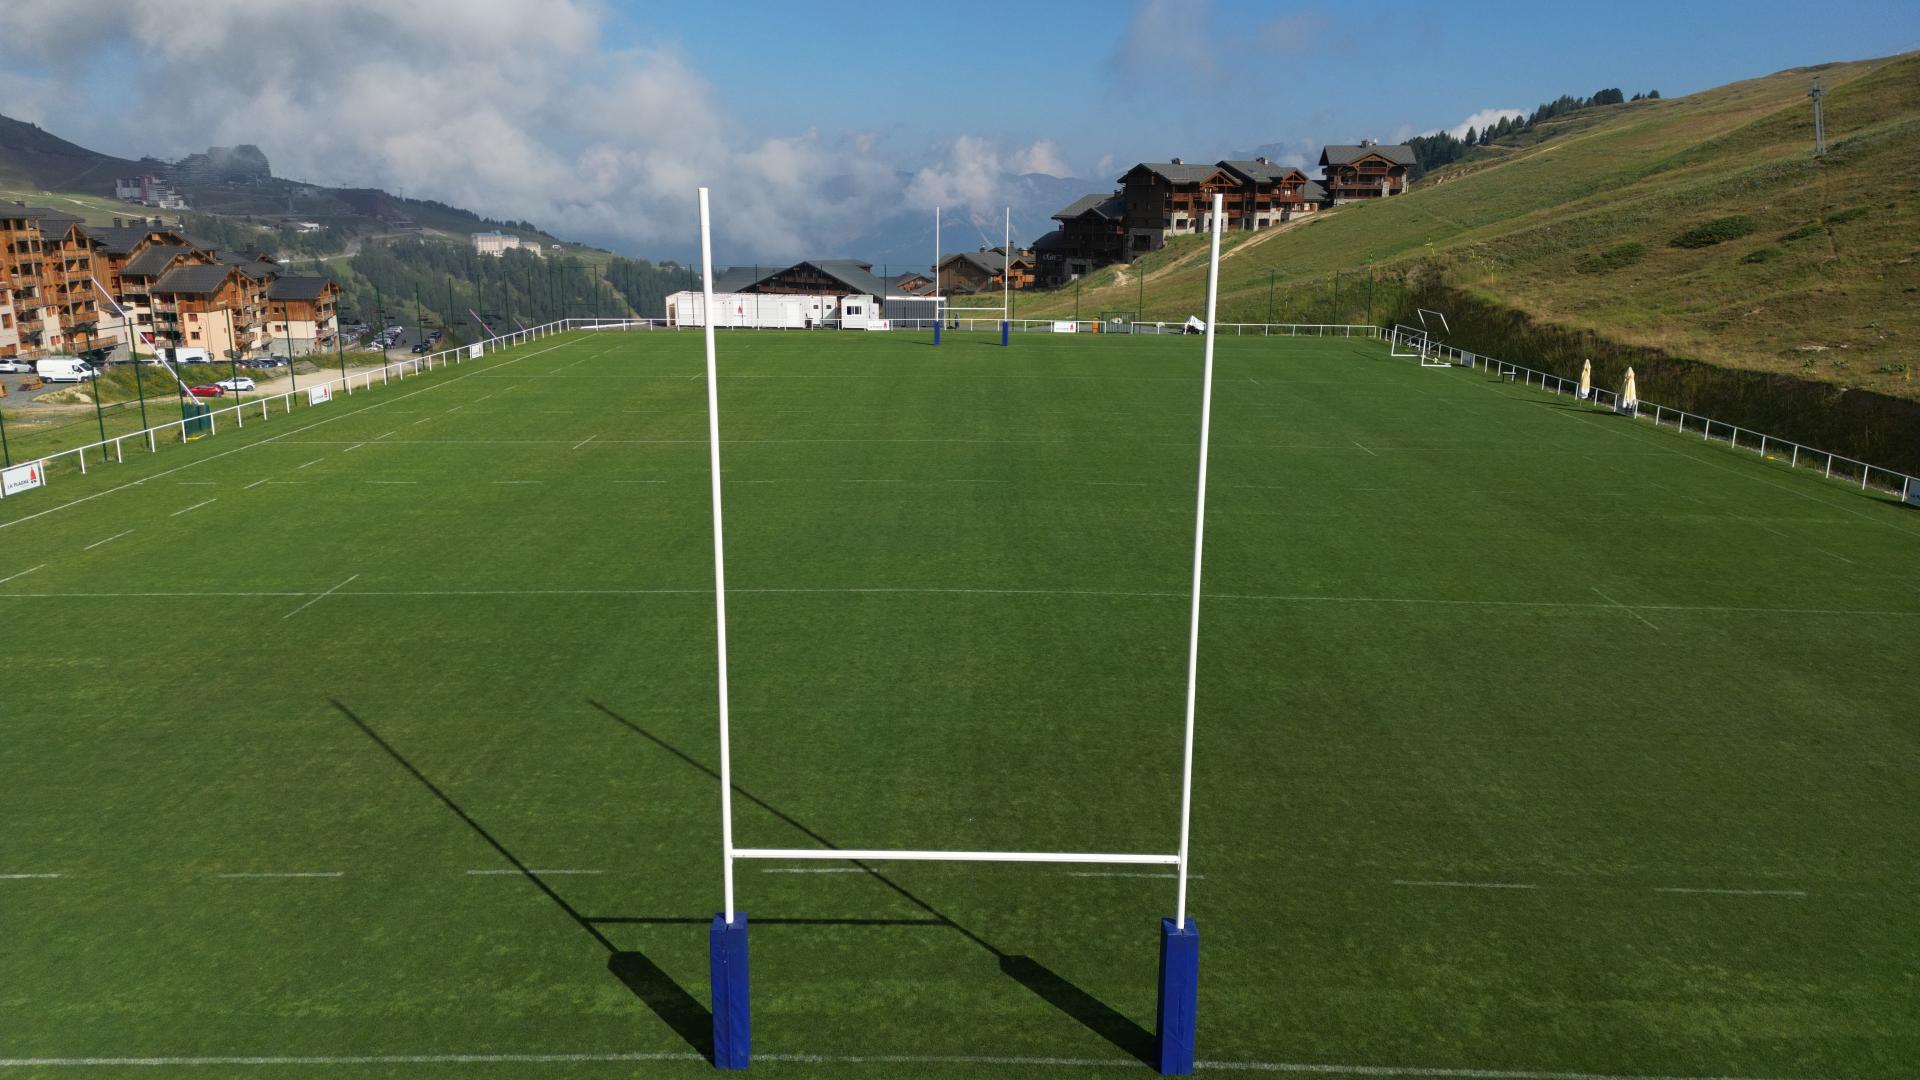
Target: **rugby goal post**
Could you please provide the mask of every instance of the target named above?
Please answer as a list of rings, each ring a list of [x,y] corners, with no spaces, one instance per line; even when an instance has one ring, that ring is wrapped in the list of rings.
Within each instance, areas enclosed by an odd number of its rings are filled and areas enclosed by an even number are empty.
[[[1430,336],[1425,329],[1396,323],[1389,334],[1391,356],[1398,358],[1417,358],[1420,367],[1453,367],[1450,362],[1439,359]]]
[[[714,1065],[721,1069],[745,1069],[751,1061],[751,1004],[748,959],[748,919],[735,903],[736,860],[909,861],[1158,865],[1173,867],[1177,885],[1173,917],[1160,919],[1156,1063],[1162,1075],[1191,1075],[1194,1065],[1199,936],[1195,922],[1187,915],[1200,609],[1214,361],[1214,335],[1224,197],[1216,193],[1213,203],[1200,410],[1200,427],[1177,844],[1175,852],[1068,852],[741,847],[734,842],[725,571],[715,329],[711,319],[704,326],[716,627],[723,909],[713,917],[710,928],[710,964]],[[712,255],[709,188],[698,188],[703,290],[711,307]]]

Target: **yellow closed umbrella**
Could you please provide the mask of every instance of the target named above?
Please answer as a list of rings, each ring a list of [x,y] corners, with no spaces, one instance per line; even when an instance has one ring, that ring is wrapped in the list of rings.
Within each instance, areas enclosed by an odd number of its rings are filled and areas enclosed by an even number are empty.
[[[1591,361],[1588,359],[1583,362],[1583,367],[1580,379],[1578,394],[1579,400],[1588,400],[1592,395],[1592,372]]]

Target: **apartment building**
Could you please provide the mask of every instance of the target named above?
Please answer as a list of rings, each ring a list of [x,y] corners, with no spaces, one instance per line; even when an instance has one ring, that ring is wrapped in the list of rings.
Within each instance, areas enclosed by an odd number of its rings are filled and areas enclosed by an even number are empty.
[[[268,320],[267,332],[274,352],[284,350],[287,356],[300,356],[331,348],[338,330],[338,302],[342,290],[331,279],[314,276],[275,276],[267,288]]]
[[[80,217],[41,207],[32,207],[17,203],[0,204],[0,262],[5,264],[14,335],[11,355],[37,356],[46,352],[88,347],[99,313],[96,290],[92,283],[95,253],[93,241],[82,231]]]

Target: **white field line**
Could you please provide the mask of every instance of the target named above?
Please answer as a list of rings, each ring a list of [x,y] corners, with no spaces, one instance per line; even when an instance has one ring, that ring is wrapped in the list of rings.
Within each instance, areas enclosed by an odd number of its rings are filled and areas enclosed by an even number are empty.
[[[322,458],[320,459],[315,459],[296,467],[295,471],[298,471],[320,463],[326,459]]]
[[[217,482],[211,481],[176,481],[175,483],[180,486],[215,486]],[[145,481],[138,481],[134,483],[140,483]]]
[[[1857,565],[1854,561],[1827,549],[1816,547],[1814,550],[1849,565]]]
[[[1353,445],[1361,449],[1369,455],[1377,457],[1381,455],[1355,440],[1352,440]]]
[[[397,434],[399,429],[394,430],[380,436],[376,436],[372,441],[379,441],[387,439],[391,435]]]
[[[41,880],[58,879],[63,877],[63,873],[0,873],[0,880]]]
[[[616,480],[612,483],[619,484],[664,484],[668,481],[660,480]]]
[[[536,485],[544,483],[543,481],[531,480],[497,480],[493,483],[501,485]]]
[[[869,874],[875,871],[860,867],[820,867],[818,868],[765,868],[760,871],[764,874]]]
[[[44,568],[45,564],[40,564],[25,570],[17,572],[5,578],[0,578],[0,584],[4,584],[25,576]]]
[[[369,480],[364,482],[369,484],[392,485],[414,485],[419,483],[418,481],[396,480]]]
[[[575,444],[572,449],[577,450],[587,445],[592,442],[598,437],[598,432]]]
[[[250,490],[255,487],[265,484],[270,483],[272,478],[268,477],[255,481],[244,486],[242,490]]]
[[[1636,611],[1621,603],[1597,587],[1591,587],[1593,592],[1616,608],[1627,613],[1651,629],[1658,630],[1659,628],[1643,617]]]
[[[337,591],[357,578],[360,574],[356,573],[332,588],[310,598],[304,603],[283,616],[283,620],[290,618]]]
[[[229,1067],[551,1064],[670,1062],[707,1062],[706,1055],[684,1052],[619,1052],[361,1055],[136,1057],[128,1056],[0,1058],[0,1068],[45,1069],[52,1068]],[[1200,1060],[1194,1064],[1198,1071],[1244,1072],[1431,1080],[1765,1080],[1757,1077],[1724,1076],[1712,1077],[1536,1070],[1503,1070],[1457,1067],[1357,1065],[1263,1061]],[[928,1055],[904,1054],[838,1055],[763,1052],[752,1055],[756,1061],[787,1064],[839,1066],[865,1065],[988,1066],[1016,1068],[1141,1069],[1139,1060],[1131,1058],[1083,1058],[989,1055]]]
[[[341,419],[359,416],[368,411],[438,389],[481,374],[474,372],[453,378],[351,411],[344,411],[306,425],[165,470],[152,476],[122,484],[25,516],[0,523],[0,529],[9,528],[81,504],[229,456],[286,439],[292,436]],[[561,347],[556,345],[501,363],[498,367],[508,366]],[[214,482],[176,481],[181,484],[199,484],[211,486]]]
[[[168,516],[178,516],[208,505],[218,500],[215,498],[201,502],[174,512]]]
[[[222,873],[216,876],[222,879],[272,879],[295,878],[340,878],[346,876],[344,871],[301,871],[297,872],[242,872]]]
[[[344,448],[340,453],[350,452],[367,444],[364,442],[358,442]]]
[[[1478,882],[1443,880],[1417,880],[1396,879],[1391,882],[1395,886],[1414,887],[1461,888],[1509,890],[1537,890],[1540,886],[1533,884],[1515,883]]]
[[[1804,898],[1809,895],[1806,891],[1791,889],[1745,889],[1694,887],[1657,887],[1651,890],[1658,893],[1679,894],[1698,894],[1744,896],[1771,896]]]
[[[1119,878],[1176,880],[1178,875],[1172,873],[1098,871],[1090,872],[1083,871],[1079,872],[1067,872],[1065,876],[1080,878]],[[1188,874],[1189,880],[1204,880],[1207,876],[1203,874]]]
[[[536,869],[524,871],[517,869],[471,869],[464,872],[469,876],[522,876],[526,874],[545,876],[566,876],[603,875],[608,871],[596,869]]]
[[[130,534],[135,530],[129,529],[92,544],[88,545],[81,550],[88,551]]]
[[[1036,588],[866,587],[748,587],[727,589],[730,595],[926,595],[1180,599],[1185,595],[1175,592]],[[1377,604],[1616,611],[1621,605],[1601,602],[1504,600],[1268,594],[1203,593],[1206,599],[1255,602]],[[711,588],[663,588],[596,588],[357,590],[339,592],[342,597],[647,596],[711,595]],[[1663,604],[1637,606],[1641,610],[1722,614],[1920,618],[1920,610],[1856,609]],[[125,591],[21,592],[0,593],[0,599],[203,598],[280,596],[297,597],[314,595],[306,590],[178,591]]]

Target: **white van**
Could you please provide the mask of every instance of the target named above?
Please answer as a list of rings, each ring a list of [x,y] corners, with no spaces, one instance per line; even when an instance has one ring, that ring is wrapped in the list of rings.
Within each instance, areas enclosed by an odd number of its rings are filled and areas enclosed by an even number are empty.
[[[43,382],[52,383],[71,382],[78,383],[86,380],[92,375],[92,368],[85,362],[73,356],[58,356],[40,359],[36,365],[36,373]]]
[[[176,348],[166,348],[161,351],[164,358],[177,365],[181,364],[212,363],[210,353],[205,348]]]

